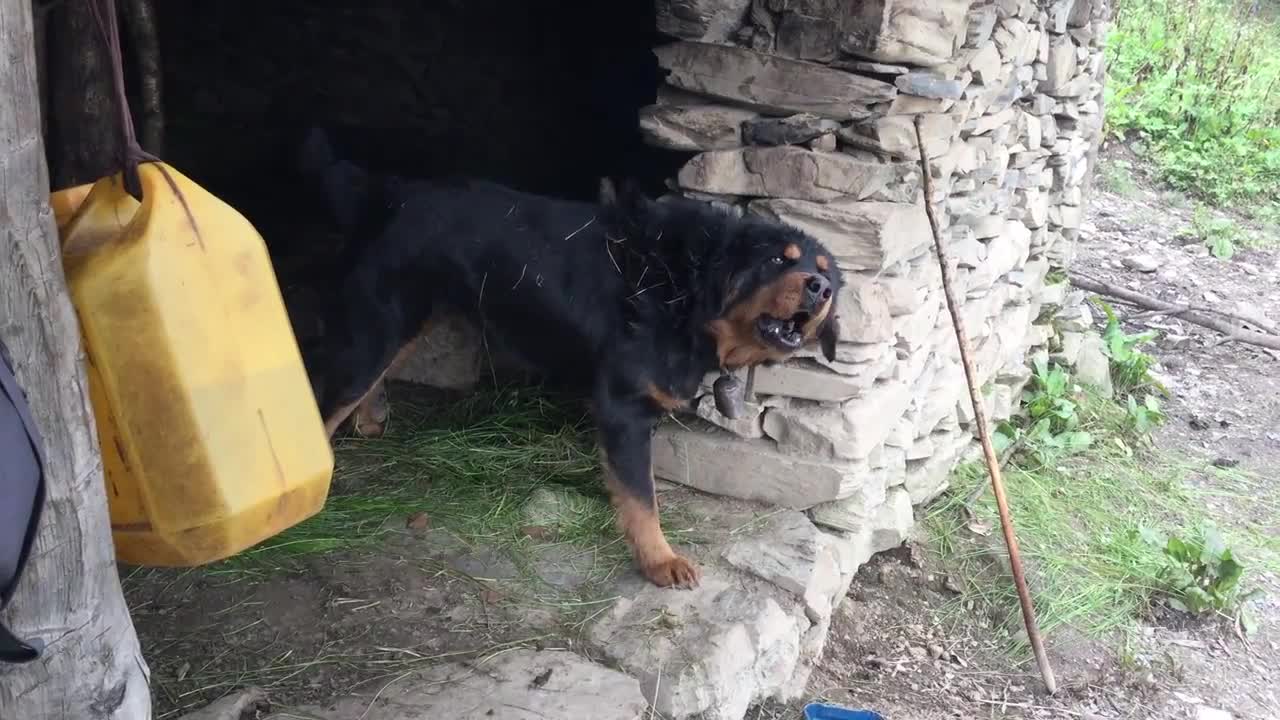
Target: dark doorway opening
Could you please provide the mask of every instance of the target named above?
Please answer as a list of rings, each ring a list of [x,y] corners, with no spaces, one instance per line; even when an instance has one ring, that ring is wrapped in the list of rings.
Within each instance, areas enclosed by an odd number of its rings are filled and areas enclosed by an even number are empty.
[[[339,2],[201,0],[158,4],[167,115],[165,159],[240,210],[259,228],[276,258],[283,285],[294,280],[294,266],[305,258],[320,261],[326,247],[313,223],[323,217],[302,193],[291,155],[308,125],[334,127],[342,152],[375,169],[419,177],[468,176],[486,178],[532,192],[584,200],[595,198],[601,176],[629,175],[656,192],[680,159],[643,146],[637,126],[637,109],[653,101],[660,76],[651,48],[658,42],[652,0],[618,2],[485,0]]]

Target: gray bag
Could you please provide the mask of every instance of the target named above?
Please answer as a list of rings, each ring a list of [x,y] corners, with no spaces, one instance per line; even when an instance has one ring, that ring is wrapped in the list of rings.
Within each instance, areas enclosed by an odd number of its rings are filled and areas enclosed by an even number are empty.
[[[0,343],[0,610],[7,606],[14,593],[31,549],[45,498],[42,446],[24,394],[18,386],[5,347]],[[39,656],[38,643],[28,643],[18,639],[0,622],[0,662],[19,663],[32,661]]]

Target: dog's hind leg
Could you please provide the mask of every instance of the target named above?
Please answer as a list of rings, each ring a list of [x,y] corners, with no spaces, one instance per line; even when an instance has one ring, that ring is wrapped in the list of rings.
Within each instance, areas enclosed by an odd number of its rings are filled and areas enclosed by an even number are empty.
[[[335,322],[327,323],[332,329],[325,341],[333,350],[322,363],[323,375],[318,385],[322,395],[320,402],[326,430],[331,437],[352,414],[356,414],[357,433],[380,434],[385,418],[384,377],[407,357],[416,340],[426,329],[431,313],[431,297],[423,292],[393,292],[384,287],[388,280],[387,274],[369,270],[367,266],[348,276],[342,295],[334,299]]]
[[[426,334],[432,323],[429,318],[419,333],[408,340],[400,349],[374,384],[355,408],[352,417],[352,426],[355,432],[362,437],[381,437],[390,418],[390,407],[386,385],[386,376],[401,366],[411,354],[415,343],[421,336]]]
[[[353,382],[349,383],[343,395],[353,400],[338,401],[333,410],[325,415],[324,428],[331,438],[348,418],[352,418],[356,433],[363,437],[379,437],[383,432],[389,411],[385,381],[387,374],[403,361],[417,336],[410,338],[374,376],[371,383],[367,382],[370,373],[364,373],[364,379],[357,374]]]
[[[691,561],[677,554],[670,546],[661,528],[651,464],[651,446],[652,418],[639,408],[622,410],[615,402],[601,402],[597,396],[596,411],[599,427],[603,470],[621,531],[632,550],[641,571],[651,582],[663,587],[693,587],[699,584],[701,576],[699,568]]]

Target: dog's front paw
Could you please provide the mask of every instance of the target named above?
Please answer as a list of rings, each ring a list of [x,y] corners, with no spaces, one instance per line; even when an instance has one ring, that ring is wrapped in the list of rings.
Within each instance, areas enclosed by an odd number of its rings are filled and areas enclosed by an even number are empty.
[[[352,426],[357,435],[363,438],[378,438],[383,436],[390,413],[390,407],[385,385],[379,384],[372,389],[353,414]]]
[[[385,431],[385,424],[367,419],[357,418],[353,423],[352,427],[354,431],[360,438],[371,439],[382,437]]]
[[[696,564],[680,555],[673,553],[670,557],[662,561],[645,565],[641,569],[644,575],[652,582],[661,587],[671,587],[691,589],[699,585],[701,578],[701,570]]]

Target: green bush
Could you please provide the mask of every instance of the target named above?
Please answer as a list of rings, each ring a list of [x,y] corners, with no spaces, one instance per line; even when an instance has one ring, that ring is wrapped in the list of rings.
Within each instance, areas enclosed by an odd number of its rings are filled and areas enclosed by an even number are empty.
[[[1158,398],[1154,395],[1146,395],[1141,403],[1132,395],[1128,395],[1126,402],[1126,414],[1128,426],[1139,439],[1148,435],[1158,426],[1163,424],[1166,418]]]
[[[1214,257],[1230,261],[1239,247],[1250,247],[1256,244],[1247,232],[1230,218],[1218,217],[1202,205],[1197,207],[1192,218],[1191,234],[1205,245]]]
[[[1137,132],[1166,183],[1218,203],[1247,201],[1254,205],[1278,202],[1280,193],[1280,22],[1258,15],[1264,4],[1249,0],[1118,0],[1107,48],[1110,75],[1107,83],[1106,122],[1110,131],[1119,136]]]
[[[1149,543],[1163,549],[1165,565],[1160,574],[1162,588],[1171,607],[1192,614],[1200,614],[1210,611],[1225,613],[1238,613],[1244,602],[1252,597],[1253,593],[1242,593],[1240,584],[1245,568],[1212,525],[1206,525],[1187,537],[1172,536],[1165,538],[1150,530],[1142,531],[1143,538]]]
[[[1129,162],[1121,160],[1113,160],[1100,163],[1097,170],[1098,181],[1103,188],[1108,191],[1124,197],[1131,197],[1137,193],[1137,186],[1132,176],[1132,167]]]
[[[1081,420],[1078,402],[1083,390],[1073,382],[1065,369],[1057,365],[1051,365],[1042,359],[1036,361],[1031,381],[1023,393],[1021,413],[997,426],[993,440],[998,452],[1003,452],[1016,443],[1020,443],[1023,456],[1041,465],[1051,464],[1056,458],[1078,452],[1090,446],[1092,439],[1091,434],[1079,428]]]
[[[1100,298],[1093,298],[1093,302],[1104,312],[1107,322],[1102,335],[1105,353],[1109,359],[1112,380],[1116,390],[1123,394],[1132,394],[1151,387],[1168,397],[1168,391],[1150,371],[1155,362],[1154,357],[1142,351],[1142,347],[1154,341],[1158,336],[1157,331],[1151,330],[1135,334],[1126,333],[1111,305]]]

